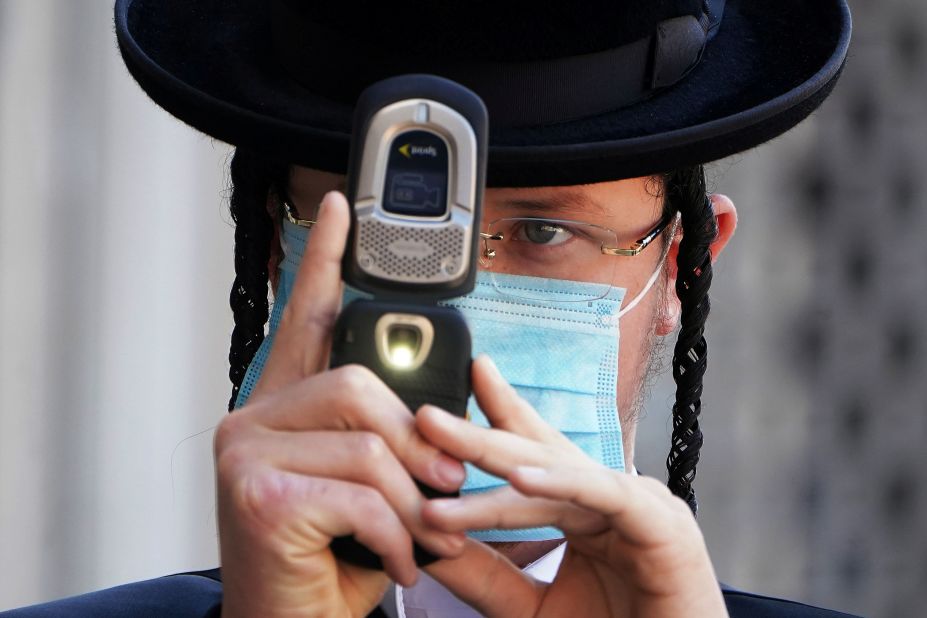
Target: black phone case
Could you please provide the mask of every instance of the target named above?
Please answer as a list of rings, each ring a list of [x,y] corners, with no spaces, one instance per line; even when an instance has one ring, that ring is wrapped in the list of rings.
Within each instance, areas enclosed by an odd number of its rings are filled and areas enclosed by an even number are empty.
[[[335,324],[330,365],[333,368],[351,364],[360,364],[370,369],[393,390],[413,413],[424,403],[435,405],[462,418],[466,418],[467,403],[471,389],[470,372],[472,349],[470,333],[462,314],[454,308],[371,300],[357,300],[345,307]],[[384,364],[377,353],[374,342],[375,326],[380,317],[389,313],[425,315],[434,327],[434,342],[428,355],[420,367],[411,371],[396,370]],[[378,556],[359,543],[351,536],[333,538],[331,549],[339,558],[367,568],[382,569],[382,563]],[[416,544],[415,558],[418,566],[424,566],[438,559]],[[419,488],[427,498],[449,495],[417,482]]]
[[[356,288],[383,298],[404,300],[409,299],[417,302],[434,301],[465,295],[474,289],[476,273],[475,258],[478,254],[479,225],[485,182],[488,148],[488,113],[481,99],[474,93],[460,84],[439,76],[424,74],[411,74],[385,79],[370,86],[359,97],[354,114],[347,175],[346,199],[352,206],[351,224],[342,269],[344,281]],[[358,267],[354,253],[356,222],[353,207],[357,194],[356,184],[363,155],[363,148],[370,122],[376,112],[389,104],[409,98],[427,98],[445,104],[459,112],[471,125],[477,140],[476,199],[474,206],[474,219],[477,223],[471,239],[472,266],[461,280],[438,285],[406,284],[391,281],[388,285],[369,276]]]

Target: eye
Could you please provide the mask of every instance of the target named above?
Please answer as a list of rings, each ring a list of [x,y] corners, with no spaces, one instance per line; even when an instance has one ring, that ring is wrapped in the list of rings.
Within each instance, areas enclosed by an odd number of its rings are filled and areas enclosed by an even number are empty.
[[[551,221],[539,220],[529,220],[523,222],[512,238],[515,240],[526,240],[532,243],[542,245],[558,245],[568,241],[575,235],[568,227]]]

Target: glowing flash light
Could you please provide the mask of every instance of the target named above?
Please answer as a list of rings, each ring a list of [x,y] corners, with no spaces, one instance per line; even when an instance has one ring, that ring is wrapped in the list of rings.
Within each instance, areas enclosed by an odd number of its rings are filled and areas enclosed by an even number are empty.
[[[411,370],[422,363],[418,357],[422,346],[422,332],[419,324],[397,323],[388,327],[385,340],[386,346],[384,358],[386,364],[396,370]]]
[[[407,369],[411,367],[414,361],[415,353],[413,349],[407,345],[397,345],[390,348],[389,353],[389,361],[390,365],[397,369]]]

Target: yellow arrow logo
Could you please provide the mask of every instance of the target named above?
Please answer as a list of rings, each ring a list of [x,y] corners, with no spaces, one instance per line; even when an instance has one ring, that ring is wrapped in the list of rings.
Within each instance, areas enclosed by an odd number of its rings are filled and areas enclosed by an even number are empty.
[[[412,144],[408,143],[403,145],[398,149],[401,154],[402,154],[407,158],[411,158],[410,149],[411,145]]]

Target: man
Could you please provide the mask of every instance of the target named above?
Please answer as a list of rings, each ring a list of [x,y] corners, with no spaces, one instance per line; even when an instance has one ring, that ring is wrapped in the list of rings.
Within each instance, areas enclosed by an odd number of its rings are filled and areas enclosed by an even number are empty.
[[[736,213],[729,199],[706,196],[701,164],[756,145],[788,129],[815,108],[832,88],[846,55],[850,18],[844,3],[680,1],[514,7],[477,2],[459,6],[306,6],[296,0],[182,3],[124,0],[117,3],[117,35],[129,69],[154,99],[191,125],[239,147],[232,165],[232,209],[237,223],[232,376],[240,409],[223,421],[216,438],[222,588],[215,573],[173,577],[65,601],[47,611],[214,613],[229,615],[463,615],[471,609],[493,616],[622,616],[815,615],[812,608],[720,590],[693,514],[696,504],[691,485],[702,439],[698,426],[711,266],[735,231]],[[509,339],[514,344],[475,359],[471,381],[484,424],[463,422],[432,406],[411,411],[370,372],[355,366],[327,370],[331,328],[341,302],[340,261],[347,233],[348,205],[340,194],[352,101],[361,88],[384,76],[427,71],[458,79],[484,97],[493,127],[484,218],[488,225],[509,225],[485,251],[478,291],[456,302],[474,327],[477,351]],[[654,338],[673,332],[680,327],[673,363],[677,388],[668,487],[633,473],[635,411]],[[332,538],[350,534],[381,557],[386,571],[369,571],[335,559],[329,548]],[[279,262],[270,335],[263,343],[267,282]],[[413,480],[447,491],[464,490],[461,499],[425,500]],[[442,559],[419,573],[413,558],[413,540]],[[582,295],[590,283],[601,291],[570,306],[549,294]],[[589,405],[565,405],[559,393],[585,395]],[[549,582],[542,586],[519,567]]]

